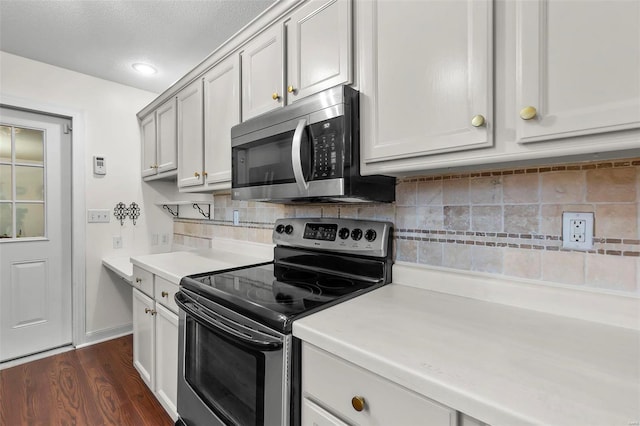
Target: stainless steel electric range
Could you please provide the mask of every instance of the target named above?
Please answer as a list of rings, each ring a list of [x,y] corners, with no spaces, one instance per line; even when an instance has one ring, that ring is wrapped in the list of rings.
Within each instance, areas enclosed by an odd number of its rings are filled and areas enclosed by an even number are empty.
[[[191,426],[212,425],[271,426],[299,424],[300,342],[291,335],[292,322],[297,319],[377,288],[391,281],[392,251],[392,224],[388,222],[320,218],[306,219],[278,219],[273,232],[274,262],[189,276],[182,279],[176,298],[180,310],[178,400],[179,423]]]

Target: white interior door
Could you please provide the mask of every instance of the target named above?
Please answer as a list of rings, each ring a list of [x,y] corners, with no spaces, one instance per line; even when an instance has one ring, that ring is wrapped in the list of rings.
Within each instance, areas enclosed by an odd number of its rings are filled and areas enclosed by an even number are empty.
[[[63,133],[72,122],[68,119],[5,108],[0,108],[0,344],[0,361],[5,361],[67,345],[72,343],[71,213],[71,135]]]

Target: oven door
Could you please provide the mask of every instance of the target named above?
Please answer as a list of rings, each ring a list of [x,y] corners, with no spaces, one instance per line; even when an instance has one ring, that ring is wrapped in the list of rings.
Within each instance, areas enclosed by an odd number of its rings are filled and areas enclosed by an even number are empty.
[[[234,425],[251,426],[288,424],[289,402],[289,378],[288,355],[291,337],[283,336],[220,306],[214,308],[187,290],[182,289],[175,297],[179,308],[179,342],[178,413],[183,422],[190,426],[207,425]]]

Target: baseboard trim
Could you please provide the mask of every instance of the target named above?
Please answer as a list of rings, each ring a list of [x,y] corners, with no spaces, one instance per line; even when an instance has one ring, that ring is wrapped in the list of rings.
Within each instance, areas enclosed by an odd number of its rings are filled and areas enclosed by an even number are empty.
[[[79,349],[106,341],[132,334],[133,330],[132,322],[121,326],[105,329],[89,332],[85,334],[85,339],[84,343],[76,346],[76,349]]]

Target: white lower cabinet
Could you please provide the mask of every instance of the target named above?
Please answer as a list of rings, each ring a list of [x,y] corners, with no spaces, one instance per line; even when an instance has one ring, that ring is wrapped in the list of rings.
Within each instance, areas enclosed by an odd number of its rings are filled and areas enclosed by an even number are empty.
[[[178,356],[177,348],[178,336],[178,316],[160,304],[156,304],[156,308],[157,312],[155,318],[156,335],[155,344],[156,367],[155,382],[155,392],[156,396],[167,412],[176,420],[177,408],[177,390]]]
[[[133,363],[143,380],[152,391],[161,404],[174,421],[178,419],[177,410],[178,339],[178,322],[177,307],[173,299],[174,294],[178,291],[178,286],[164,279],[149,272],[134,266],[133,274],[134,284],[139,283],[133,290]]]
[[[330,354],[309,344],[303,343],[302,356],[302,407],[301,418],[303,426],[322,425],[402,425],[457,426],[457,416],[456,411],[400,386],[384,378]]]

